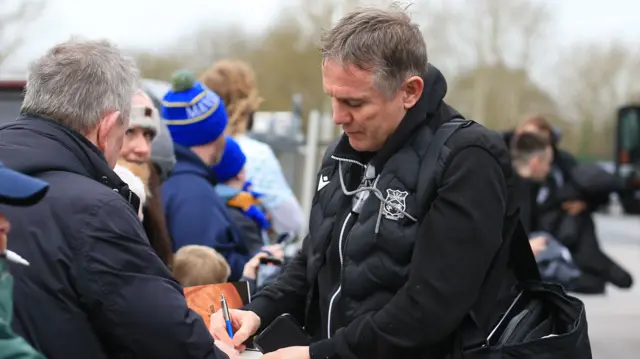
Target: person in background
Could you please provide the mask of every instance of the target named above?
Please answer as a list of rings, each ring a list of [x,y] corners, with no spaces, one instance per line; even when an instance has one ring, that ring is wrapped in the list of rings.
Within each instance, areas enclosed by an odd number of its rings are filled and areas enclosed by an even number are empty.
[[[246,157],[236,141],[231,136],[227,137],[223,155],[219,163],[213,166],[213,170],[219,182],[215,187],[218,194],[226,204],[233,219],[239,230],[250,253],[257,253],[269,246],[266,250],[277,252],[272,254],[282,259],[283,252],[279,245],[270,246],[270,239],[268,231],[272,228],[266,213],[262,210],[260,200],[254,192],[246,190],[247,182],[245,169]]]
[[[173,270],[174,278],[185,287],[224,283],[227,281],[231,273],[231,269],[223,256],[214,249],[210,247],[198,245],[188,245],[182,247],[176,252]]]
[[[526,132],[513,137],[511,145],[511,153],[514,168],[519,176],[517,185],[520,204],[521,219],[524,227],[529,235],[529,241],[541,274],[544,280],[560,283],[568,290],[580,293],[596,294],[603,293],[605,288],[605,281],[598,278],[582,272],[574,262],[569,250],[554,238],[550,233],[540,230],[537,226],[537,208],[536,199],[538,187],[547,177],[550,171],[553,160],[553,151],[549,139],[543,135]]]
[[[203,245],[211,247],[224,256],[231,268],[231,282],[240,279],[244,266],[252,256],[241,236],[225,204],[214,189],[217,182],[212,166],[219,162],[224,150],[225,142],[224,130],[227,124],[227,116],[224,104],[216,94],[197,82],[190,72],[182,70],[174,74],[172,88],[164,97],[161,117],[167,125],[173,140],[177,162],[168,178],[162,185],[162,202],[175,252],[185,245]]]
[[[49,186],[46,182],[10,170],[0,163],[0,290],[0,359],[44,359],[44,356],[39,353],[21,337],[15,334],[11,327],[11,320],[13,316],[13,278],[8,269],[8,261],[6,251],[9,232],[11,227],[8,219],[2,214],[3,206],[31,206],[37,204],[47,193]],[[25,263],[16,263],[16,265],[25,265]]]
[[[290,232],[300,236],[304,234],[304,218],[302,209],[285,178],[280,164],[269,145],[249,137],[246,131],[250,131],[253,120],[253,114],[257,111],[262,100],[259,96],[254,72],[248,64],[237,60],[222,60],[215,63],[201,75],[202,83],[220,96],[225,104],[229,117],[228,134],[234,137],[247,157],[245,169],[247,178],[252,184],[255,191],[264,194],[262,201],[270,215],[273,228],[278,233]]]
[[[121,162],[119,161],[114,168],[114,172],[127,184],[132,192],[137,195],[140,200],[140,207],[138,213],[141,222],[144,221],[144,215],[143,208],[146,202],[147,198],[146,182],[148,181],[148,172],[146,180],[143,180],[144,177],[140,177],[140,175],[134,173],[131,168],[134,164],[130,162]]]
[[[569,249],[575,262],[582,271],[621,288],[630,288],[633,283],[633,277],[622,266],[610,257],[601,249],[597,235],[593,215],[593,211],[602,204],[602,199],[596,198],[565,198],[565,193],[573,193],[574,180],[572,171],[578,163],[570,153],[558,148],[558,136],[547,119],[541,116],[528,116],[515,131],[515,137],[528,132],[543,135],[552,145],[554,157],[549,173],[541,184],[537,193],[537,227],[553,235]]]
[[[129,124],[132,98],[139,85],[139,72],[132,59],[123,55],[118,48],[108,42],[73,39],[54,46],[30,65],[21,113],[17,121],[0,128],[0,159],[8,167],[43,180],[51,184],[48,193],[37,205],[23,208],[13,207],[2,208],[12,225],[11,234],[20,240],[9,242],[9,249],[18,253],[31,263],[30,267],[15,268],[14,307],[13,329],[49,359],[87,358],[224,358],[237,355],[235,350],[219,343],[216,346],[200,316],[188,308],[181,287],[151,247],[138,217],[139,199],[113,170],[118,160]]]
[[[145,187],[147,201],[142,208],[144,220],[143,225],[151,246],[162,261],[169,267],[171,266],[173,254],[171,239],[168,230],[160,196],[160,185],[156,172],[156,168],[151,161],[151,149],[152,142],[158,134],[161,128],[159,114],[152,101],[142,90],[137,90],[132,99],[132,106],[129,126],[126,132],[119,160],[124,167],[144,173],[146,186]]]

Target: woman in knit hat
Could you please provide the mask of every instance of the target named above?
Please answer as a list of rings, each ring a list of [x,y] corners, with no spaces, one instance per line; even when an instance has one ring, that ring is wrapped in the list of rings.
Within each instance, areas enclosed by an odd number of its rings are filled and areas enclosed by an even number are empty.
[[[291,233],[302,234],[304,219],[301,206],[295,197],[284,176],[281,166],[269,145],[251,138],[245,134],[251,127],[253,114],[258,108],[262,100],[259,96],[254,72],[249,65],[241,61],[229,60],[223,60],[213,64],[201,77],[202,82],[221,97],[227,109],[229,116],[229,124],[227,128],[227,133],[234,137],[247,157],[245,170],[254,190],[264,194],[262,200],[264,205],[270,214],[274,230],[279,233]]]
[[[143,91],[139,90],[132,98],[132,108],[128,127],[120,154],[119,164],[131,170],[135,169],[144,180],[146,201],[142,208],[143,225],[151,246],[159,257],[167,266],[171,265],[173,254],[171,242],[160,200],[160,181],[155,168],[150,162],[151,150],[151,143],[159,131],[160,127],[160,119],[159,114],[152,101]]]
[[[230,281],[240,280],[245,265],[252,256],[239,232],[224,203],[214,189],[217,182],[212,166],[218,163],[224,150],[225,138],[224,133],[228,120],[225,107],[219,96],[195,80],[193,74],[187,71],[179,71],[174,74],[172,81],[172,89],[163,97],[162,118],[167,125],[174,143],[174,150],[177,162],[168,178],[162,185],[162,199],[168,227],[175,251],[186,245],[205,245],[215,249],[224,256],[231,268]]]

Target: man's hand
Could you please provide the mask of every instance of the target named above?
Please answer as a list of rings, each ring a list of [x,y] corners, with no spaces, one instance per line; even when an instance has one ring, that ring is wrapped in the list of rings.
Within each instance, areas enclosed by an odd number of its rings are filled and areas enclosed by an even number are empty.
[[[256,333],[260,326],[261,320],[254,312],[235,309],[230,309],[229,311],[234,334],[233,339],[229,337],[226,327],[226,324],[221,310],[219,310],[210,317],[210,331],[213,337],[216,341],[220,340],[226,344],[240,350],[244,350],[243,343],[250,337]]]
[[[257,254],[246,263],[243,269],[243,277],[255,280],[257,276],[257,273],[260,262],[260,258],[268,257],[268,253],[261,252]]]
[[[267,246],[266,246],[261,249],[268,251],[272,256],[281,260],[285,259],[284,258],[284,251],[281,245],[279,244],[275,244]]]
[[[529,242],[534,255],[536,256],[544,250],[547,246],[547,238],[543,236],[538,236],[540,237],[535,237],[530,239]]]
[[[217,340],[216,342],[215,340],[215,345],[231,359],[241,359],[239,351],[235,349],[231,346],[221,341]]]
[[[584,211],[587,207],[587,205],[584,201],[578,200],[573,200],[571,201],[567,201],[563,202],[562,206],[563,210],[567,211],[571,216],[575,216],[579,214]]]
[[[299,346],[295,347],[290,347],[277,350],[277,351],[266,354],[261,357],[263,359],[310,359],[309,347],[305,346]]]

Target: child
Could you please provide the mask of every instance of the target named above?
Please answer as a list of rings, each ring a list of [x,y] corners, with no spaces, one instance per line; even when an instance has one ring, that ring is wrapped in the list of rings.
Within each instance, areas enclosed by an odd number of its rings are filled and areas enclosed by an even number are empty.
[[[220,162],[212,167],[217,179],[216,191],[226,204],[235,223],[238,227],[250,253],[257,253],[269,244],[268,230],[272,227],[262,208],[257,194],[247,189],[247,181],[244,167],[247,159],[238,144],[232,137],[227,136],[224,151]]]
[[[180,248],[175,254],[173,264],[173,276],[183,287],[187,287],[203,285],[225,283],[228,279],[231,273],[230,267],[223,256],[214,249],[207,246],[197,245],[188,245]]]

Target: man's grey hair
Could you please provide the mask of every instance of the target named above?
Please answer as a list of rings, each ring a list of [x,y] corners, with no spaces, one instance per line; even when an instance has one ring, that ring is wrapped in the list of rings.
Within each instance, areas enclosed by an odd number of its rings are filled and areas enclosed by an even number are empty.
[[[131,107],[132,96],[139,87],[139,71],[133,59],[124,55],[116,46],[105,40],[93,41],[74,38],[59,44],[48,50],[46,54],[30,64],[22,112],[41,115],[53,118],[81,133],[86,134],[95,128],[104,116],[120,110],[120,121],[127,126]]]
[[[424,75],[427,71],[428,63],[426,43],[418,25],[411,22],[410,18],[405,9],[396,5],[387,10],[372,8],[364,8],[350,13],[344,17],[330,30],[323,35],[321,42],[323,61],[330,60],[335,61],[343,66],[353,65],[360,69],[372,72],[374,76],[374,83],[379,90],[388,96],[392,96],[408,77]]]

